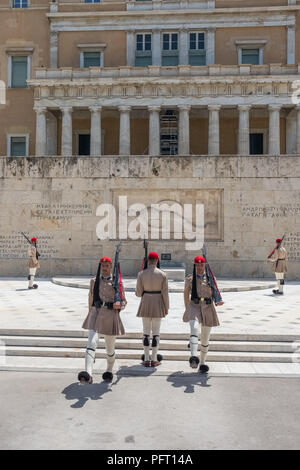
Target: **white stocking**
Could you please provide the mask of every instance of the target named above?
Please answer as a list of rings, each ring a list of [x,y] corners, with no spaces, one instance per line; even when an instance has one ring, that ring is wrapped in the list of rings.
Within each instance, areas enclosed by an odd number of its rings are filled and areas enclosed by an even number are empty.
[[[205,363],[206,358],[209,346],[209,341],[211,329],[211,327],[203,326],[201,323],[201,333],[200,360],[200,365]]]
[[[283,293],[283,284],[279,283],[281,282],[279,281],[284,279],[284,273],[275,273],[275,274],[277,281],[278,288],[279,292]]]
[[[151,324],[151,318],[146,317],[142,317],[143,327],[143,336],[144,334],[143,341],[143,345],[145,358],[144,359],[146,362],[150,361],[150,344]],[[148,343],[148,345],[145,345],[145,343]]]
[[[98,333],[93,330],[89,330],[88,342],[86,351],[85,360],[85,367],[86,373],[87,371],[91,377],[92,375],[94,362],[95,360],[96,351],[98,343],[98,339],[99,337]]]
[[[104,336],[106,349],[107,363],[107,372],[112,372],[115,361],[115,344],[116,336],[106,335]]]
[[[190,338],[190,348],[191,356],[196,356],[197,358],[198,352],[198,348],[199,328],[199,324],[198,320],[192,320],[188,322],[190,323],[190,329],[191,333]]]
[[[29,283],[29,287],[33,287],[34,278],[36,273],[36,268],[29,268],[29,277],[30,275]]]
[[[152,344],[152,361],[157,361],[157,356],[159,344],[159,338],[161,322],[161,318],[152,318],[152,337],[153,335]],[[155,344],[156,342],[156,346],[153,346],[153,342]]]

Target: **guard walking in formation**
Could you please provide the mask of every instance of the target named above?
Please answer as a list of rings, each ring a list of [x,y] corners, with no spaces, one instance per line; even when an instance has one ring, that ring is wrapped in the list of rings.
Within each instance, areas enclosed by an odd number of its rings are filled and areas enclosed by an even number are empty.
[[[99,338],[99,334],[104,335],[107,363],[106,371],[102,376],[103,380],[110,382],[113,378],[113,368],[115,361],[115,345],[116,337],[125,334],[124,326],[120,317],[120,311],[126,307],[126,303],[124,288],[121,278],[116,281],[114,268],[114,276],[112,276],[112,259],[108,257],[104,256],[100,260],[96,277],[91,279],[90,283],[89,298],[89,312],[81,328],[89,330],[88,342],[86,351],[85,362],[85,371],[80,372],[77,379],[82,383],[93,383],[92,376],[98,342]],[[116,301],[116,291],[120,288],[120,299]]]
[[[276,238],[276,246],[273,250],[268,257],[268,261],[273,263],[272,270],[275,274],[276,279],[278,288],[273,290],[274,295],[283,295],[283,287],[285,283],[284,276],[287,271],[287,254],[286,249],[281,245],[284,238]]]
[[[158,254],[154,252],[150,252],[147,258],[147,268],[140,271],[137,278],[136,291],[136,296],[141,298],[137,316],[142,318],[143,324],[143,342],[144,354],[142,357],[142,364],[146,367],[154,367],[159,366],[163,358],[162,355],[158,354],[161,319],[165,317],[168,313],[169,306],[168,283],[167,276],[162,270],[157,267],[159,260]],[[152,340],[151,344],[152,350],[151,360],[150,358],[150,338],[152,334]]]
[[[27,265],[29,269],[28,281],[29,281],[28,289],[37,289],[39,285],[35,284],[34,285],[34,280],[36,273],[37,270],[40,266],[38,259],[39,255],[37,249],[37,238],[33,237],[32,239],[31,237],[31,244],[29,248],[28,249],[28,257],[29,257]]]
[[[189,322],[190,326],[190,342],[189,344],[191,356],[189,359],[190,367],[197,368],[200,362],[199,370],[201,372],[207,372],[210,368],[205,364],[209,346],[209,340],[212,327],[220,325],[215,307],[214,302],[218,305],[224,305],[219,293],[216,303],[216,298],[214,295],[214,289],[217,288],[216,281],[212,274],[212,279],[210,279],[206,270],[206,258],[197,255],[194,259],[194,266],[193,275],[188,275],[185,280],[184,295],[185,311],[183,317],[183,322]],[[198,355],[198,349],[199,327],[201,323],[201,334],[200,361]]]

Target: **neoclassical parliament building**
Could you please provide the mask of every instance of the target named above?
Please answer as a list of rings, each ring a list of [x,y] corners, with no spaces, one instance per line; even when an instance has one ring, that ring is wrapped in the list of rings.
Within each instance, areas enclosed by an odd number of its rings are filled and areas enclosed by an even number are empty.
[[[269,269],[263,261],[268,247],[272,248],[274,238],[286,233],[294,263],[291,269],[297,277],[296,261],[300,258],[300,227],[298,223],[300,212],[299,160],[300,148],[300,0],[0,0],[0,82],[5,89],[5,99],[0,100],[0,175],[3,209],[0,218],[3,234],[8,220],[12,231],[22,216],[28,225],[23,229],[54,234],[64,229],[77,248],[67,251],[69,260],[95,252],[96,207],[102,200],[113,201],[126,190],[132,201],[143,199],[147,205],[153,200],[185,202],[199,200],[206,204],[206,233],[219,274],[266,276]],[[49,207],[60,204],[58,215],[62,217],[64,204],[74,203],[81,190],[80,203],[90,202],[94,226],[89,233],[83,220],[84,214],[70,214],[71,219],[54,219],[50,213],[38,212],[46,201]],[[182,260],[181,247],[175,243],[172,250],[167,243],[161,246],[161,251],[171,251],[175,259]],[[6,210],[14,200],[25,206],[16,216]],[[2,253],[14,257],[6,239]],[[75,260],[71,265],[74,272],[90,271],[77,267]],[[134,259],[134,248],[128,247],[128,259]],[[28,208],[38,200],[40,205],[35,212]],[[108,185],[112,188],[113,196],[105,192]],[[82,179],[90,182],[84,187]]]
[[[0,0],[0,79],[7,84],[7,106],[0,109],[0,154],[8,156],[85,155],[206,155],[291,154],[300,152],[299,108],[292,102],[293,84],[299,77],[300,49],[300,2],[293,0],[52,0]]]

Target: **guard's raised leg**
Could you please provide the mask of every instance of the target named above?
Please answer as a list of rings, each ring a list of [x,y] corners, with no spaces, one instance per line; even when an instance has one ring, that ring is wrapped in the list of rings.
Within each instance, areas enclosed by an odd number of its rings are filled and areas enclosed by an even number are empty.
[[[112,374],[114,364],[115,362],[115,344],[116,336],[106,335],[104,336],[106,349],[107,367],[106,371],[102,376],[103,380],[105,380],[109,382],[112,381],[113,377],[113,372]]]
[[[209,347],[209,341],[211,329],[211,327],[209,327],[201,325],[201,336],[200,357],[200,364],[199,371],[203,373],[208,372],[209,368],[205,363]]]
[[[93,383],[92,372],[93,374],[93,367],[95,360],[96,351],[98,343],[99,336],[98,333],[93,330],[89,330],[88,342],[86,350],[85,359],[85,371],[81,371],[78,375],[78,379],[80,383],[84,384],[85,383],[89,383],[89,384]]]
[[[151,324],[151,318],[145,317],[142,318],[143,326],[143,345],[144,353],[141,358],[145,367],[149,367],[151,365],[150,360],[150,344]]]
[[[191,357],[190,355],[189,362],[191,367],[193,368],[197,368],[199,364],[198,351],[199,326],[199,324],[198,320],[192,320],[189,322],[190,326],[190,332],[191,330],[190,339],[190,344],[189,342]]]
[[[151,366],[154,367],[159,366],[163,358],[162,355],[158,354],[159,343],[160,333],[161,322],[161,318],[152,318],[152,332],[153,336],[152,341],[151,347],[152,345],[152,355]]]

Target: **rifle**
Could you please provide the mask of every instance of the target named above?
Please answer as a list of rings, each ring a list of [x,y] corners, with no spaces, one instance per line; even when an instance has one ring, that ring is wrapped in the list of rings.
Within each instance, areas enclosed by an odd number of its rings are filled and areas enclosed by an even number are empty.
[[[222,298],[220,292],[218,288],[217,283],[207,260],[206,249],[204,243],[203,246],[202,251],[205,261],[205,267],[206,275],[208,282],[208,283],[211,288],[213,292],[212,296],[214,301],[216,304],[220,302],[222,302]]]
[[[120,242],[117,246],[115,255],[113,271],[113,286],[115,290],[114,302],[119,302],[121,303],[123,299],[123,295],[122,282],[121,272],[119,260],[119,254],[121,250],[121,242],[122,244],[121,240]]]
[[[276,249],[280,248],[281,245],[284,238],[285,238],[285,233],[282,238],[281,243],[280,241],[277,245],[269,255],[267,259],[270,259],[274,253]]]
[[[23,235],[30,245],[32,245],[32,243],[26,235],[22,232],[20,233]],[[36,255],[37,261],[40,256],[41,256],[39,252],[38,251],[37,249],[36,251]]]
[[[149,243],[144,237],[143,247],[145,251],[144,252],[144,257],[142,263],[141,270],[147,269],[148,265],[148,243]]]

